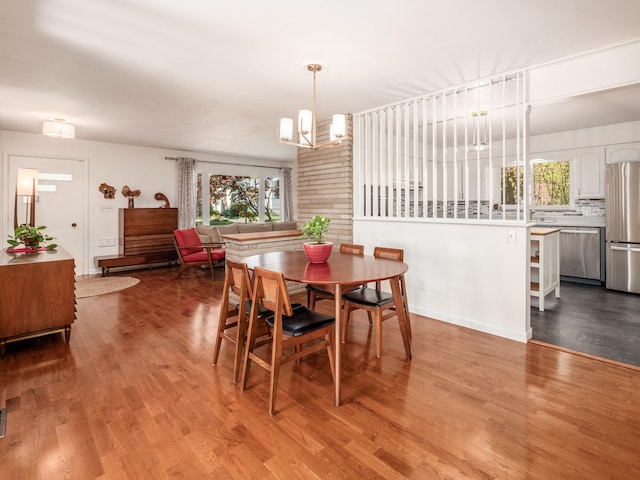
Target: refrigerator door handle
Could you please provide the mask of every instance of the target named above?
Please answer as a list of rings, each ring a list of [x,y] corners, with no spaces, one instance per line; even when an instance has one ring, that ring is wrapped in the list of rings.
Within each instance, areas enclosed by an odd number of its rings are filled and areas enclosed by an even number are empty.
[[[632,248],[634,247],[626,247],[610,246],[611,250],[621,251],[636,252],[640,252],[640,247]]]

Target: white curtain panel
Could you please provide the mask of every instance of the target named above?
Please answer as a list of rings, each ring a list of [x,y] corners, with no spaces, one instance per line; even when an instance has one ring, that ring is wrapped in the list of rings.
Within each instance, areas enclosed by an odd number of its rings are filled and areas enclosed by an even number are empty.
[[[196,205],[197,196],[196,185],[197,172],[196,171],[197,159],[181,157],[177,159],[177,186],[176,190],[178,214],[178,229],[185,229],[195,227]]]
[[[281,221],[293,221],[292,198],[291,173],[291,168],[286,167],[282,169],[283,171],[281,198]]]

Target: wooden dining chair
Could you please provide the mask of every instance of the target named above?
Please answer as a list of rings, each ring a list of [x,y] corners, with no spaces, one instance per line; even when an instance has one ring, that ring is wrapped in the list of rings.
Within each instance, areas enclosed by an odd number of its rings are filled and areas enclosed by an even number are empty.
[[[335,296],[334,285],[324,285],[306,284],[307,298],[307,305],[311,310],[315,310],[316,301],[325,299],[329,300],[333,300]],[[351,254],[360,256],[364,256],[364,245],[354,244],[342,243],[339,249],[341,253]],[[343,291],[348,291],[354,288],[361,286],[360,284],[355,284],[351,285],[343,285]]]
[[[222,341],[224,340],[234,345],[234,355],[233,384],[239,381],[240,368],[244,352],[248,319],[251,308],[252,286],[248,266],[244,263],[227,260],[225,267],[225,278],[222,293],[222,297],[213,356],[212,364],[217,366]],[[261,308],[258,312],[258,319],[262,319],[271,312]],[[260,336],[269,334],[263,320],[260,326]]]
[[[253,362],[270,372],[270,385],[269,414],[274,415],[275,409],[277,387],[281,365],[307,356],[326,348],[333,377],[334,373],[334,360],[331,342],[335,325],[335,318],[322,313],[313,311],[302,305],[292,305],[290,299],[283,274],[255,267],[252,304],[244,356],[241,386],[242,390],[246,389],[250,366]],[[272,333],[270,338],[271,348],[271,359],[266,352],[256,352],[256,342],[259,322],[258,315],[260,305],[272,313],[264,318]]]
[[[349,291],[342,295],[344,304],[342,340],[345,343],[351,312],[355,309],[361,309],[374,314],[374,327],[376,343],[376,355],[379,359],[382,354],[382,322],[393,317],[397,317],[407,354],[407,359],[411,358],[410,348],[411,334],[410,320],[408,308],[404,275],[401,275],[398,279],[402,305],[396,305],[393,294],[382,290],[382,281],[376,282],[375,288],[365,287]],[[389,259],[403,262],[404,251],[400,249],[381,247],[374,247],[374,257],[382,259]],[[402,308],[404,322],[398,314],[398,308]]]

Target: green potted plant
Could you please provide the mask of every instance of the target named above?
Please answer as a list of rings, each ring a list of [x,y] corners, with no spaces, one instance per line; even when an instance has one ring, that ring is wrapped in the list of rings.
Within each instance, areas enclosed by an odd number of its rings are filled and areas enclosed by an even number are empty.
[[[55,238],[43,232],[48,227],[44,226],[32,226],[27,224],[23,224],[15,228],[13,237],[9,235],[9,240],[6,241],[14,248],[24,245],[24,248],[28,250],[37,250],[45,247],[48,250],[52,250],[56,248],[58,244],[46,244]]]
[[[302,238],[309,238],[315,240],[312,242],[305,242],[303,245],[307,257],[311,263],[325,263],[330,255],[334,243],[325,241],[325,236],[329,226],[330,219],[321,215],[317,215],[303,225],[302,230]]]

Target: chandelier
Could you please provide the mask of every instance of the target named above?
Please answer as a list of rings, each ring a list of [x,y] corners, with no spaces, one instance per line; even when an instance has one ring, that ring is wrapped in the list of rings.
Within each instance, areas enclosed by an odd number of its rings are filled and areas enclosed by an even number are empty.
[[[346,135],[346,118],[344,114],[335,114],[332,118],[332,123],[330,127],[330,138],[328,143],[318,144],[317,139],[316,108],[316,74],[322,70],[322,65],[318,64],[306,64],[307,70],[313,73],[313,110],[300,110],[298,118],[297,128],[299,139],[297,143],[293,141],[293,119],[289,118],[281,118],[277,136],[278,142],[312,150],[316,150],[333,147],[341,144],[342,140]]]
[[[488,111],[480,110],[479,112],[475,111],[471,113],[472,119],[472,144],[469,150],[478,151],[483,151],[489,149],[488,138]]]

